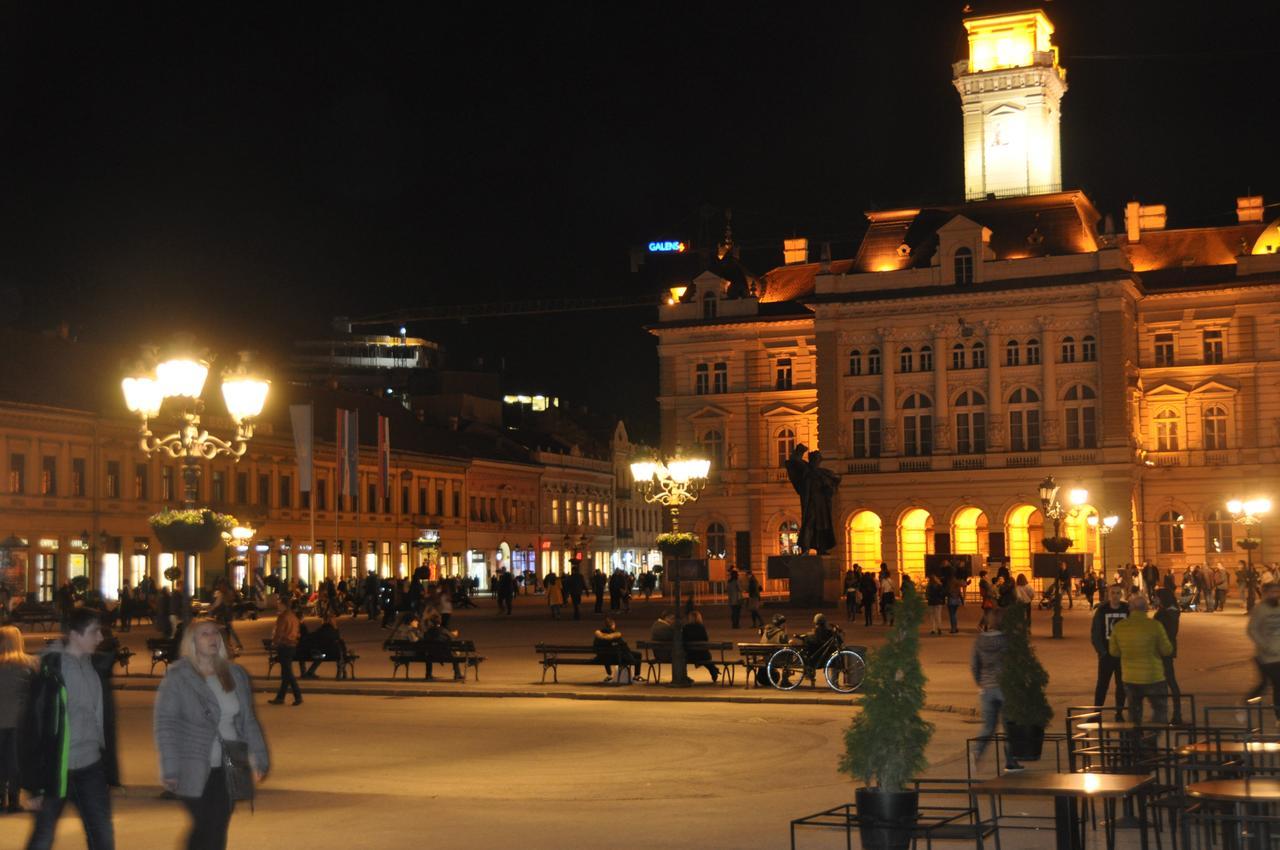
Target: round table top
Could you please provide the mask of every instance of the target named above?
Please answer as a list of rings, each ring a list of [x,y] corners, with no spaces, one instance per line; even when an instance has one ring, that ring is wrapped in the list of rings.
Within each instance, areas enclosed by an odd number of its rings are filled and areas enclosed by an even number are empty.
[[[1207,754],[1219,753],[1228,754],[1242,754],[1246,752],[1252,753],[1269,754],[1280,753],[1280,741],[1255,741],[1251,742],[1237,741],[1202,741],[1186,745],[1179,750],[1180,755]]]
[[[1238,779],[1228,779],[1210,780],[1187,784],[1186,789],[1188,796],[1232,802],[1265,802],[1280,801],[1280,779],[1259,778],[1250,780]]]
[[[1138,724],[1128,721],[1089,721],[1076,724],[1075,728],[1084,731],[1125,731],[1142,729],[1163,730],[1181,727],[1174,727],[1169,724],[1146,723]]]

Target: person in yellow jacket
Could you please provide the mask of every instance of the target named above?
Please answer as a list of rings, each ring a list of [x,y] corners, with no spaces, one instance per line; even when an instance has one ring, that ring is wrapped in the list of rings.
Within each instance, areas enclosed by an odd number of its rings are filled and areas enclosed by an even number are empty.
[[[1148,600],[1144,594],[1131,595],[1128,601],[1130,616],[1115,624],[1108,642],[1109,654],[1119,658],[1131,720],[1135,725],[1143,722],[1143,698],[1151,703],[1153,723],[1164,724],[1168,723],[1167,685],[1164,672],[1163,658],[1172,655],[1173,647],[1163,626],[1147,616]]]

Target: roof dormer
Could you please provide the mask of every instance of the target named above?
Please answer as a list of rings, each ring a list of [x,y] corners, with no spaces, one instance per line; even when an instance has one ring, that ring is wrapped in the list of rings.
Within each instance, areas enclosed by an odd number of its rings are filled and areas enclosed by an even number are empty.
[[[942,281],[947,284],[963,286],[983,281],[982,262],[995,258],[990,246],[992,234],[990,229],[964,216],[956,215],[937,231],[939,247],[933,262],[941,266]]]

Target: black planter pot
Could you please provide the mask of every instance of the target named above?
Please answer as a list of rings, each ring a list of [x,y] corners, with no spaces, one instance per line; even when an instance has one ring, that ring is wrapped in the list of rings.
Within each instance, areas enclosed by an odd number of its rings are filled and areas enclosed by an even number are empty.
[[[659,550],[665,556],[671,558],[692,558],[694,546],[692,542],[685,542],[678,544],[659,544]]]
[[[207,519],[200,525],[180,522],[176,522],[165,525],[152,525],[157,538],[165,549],[172,552],[206,552],[214,548],[221,540],[221,527]]]
[[[911,829],[918,819],[919,795],[917,791],[887,792],[871,788],[858,788],[855,793],[856,808],[860,821],[860,840],[864,850],[908,850],[912,837]]]
[[[1025,726],[1013,723],[1006,723],[1005,728],[1007,740],[1007,748],[1011,757],[1018,760],[1039,760],[1042,753],[1045,728],[1038,726]]]

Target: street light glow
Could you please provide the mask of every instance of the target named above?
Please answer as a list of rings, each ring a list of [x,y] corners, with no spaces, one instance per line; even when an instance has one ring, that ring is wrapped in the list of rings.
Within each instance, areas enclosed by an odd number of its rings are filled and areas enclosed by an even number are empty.
[[[149,376],[127,377],[121,381],[126,405],[129,411],[147,418],[153,418],[159,414],[164,395],[158,382]]]
[[[236,377],[224,380],[222,384],[222,392],[227,409],[233,420],[238,424],[247,419],[255,418],[260,415],[264,406],[270,382],[252,377]]]
[[[1088,490],[1081,488],[1074,488],[1069,493],[1069,501],[1074,506],[1079,506],[1085,504],[1088,499]]]
[[[199,398],[202,394],[208,371],[208,365],[202,362],[185,358],[177,358],[160,363],[156,368],[156,374],[162,396],[167,397],[180,397]]]

